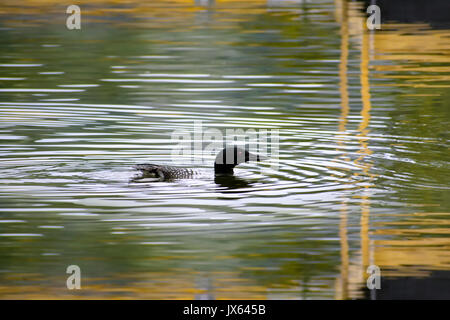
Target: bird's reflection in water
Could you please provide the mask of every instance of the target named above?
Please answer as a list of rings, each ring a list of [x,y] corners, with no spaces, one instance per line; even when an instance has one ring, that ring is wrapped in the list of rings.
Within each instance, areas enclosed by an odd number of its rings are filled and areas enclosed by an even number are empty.
[[[242,178],[232,175],[215,175],[214,179],[214,183],[218,186],[219,191],[224,191],[241,189],[250,188],[251,184],[246,180]],[[133,183],[149,186],[149,183],[153,185],[153,183],[164,182],[175,182],[181,180],[173,179],[161,179],[157,177],[139,174],[137,174],[130,178],[128,182]],[[189,179],[184,180],[180,179],[183,181],[189,181]],[[245,190],[239,190],[240,192]]]
[[[227,189],[236,189],[247,188],[251,186],[247,180],[237,177],[233,175],[216,175],[214,179],[214,182],[218,185]]]

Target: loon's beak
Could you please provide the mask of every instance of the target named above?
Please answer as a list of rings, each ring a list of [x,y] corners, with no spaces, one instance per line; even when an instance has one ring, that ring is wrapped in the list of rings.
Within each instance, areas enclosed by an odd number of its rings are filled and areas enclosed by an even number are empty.
[[[249,153],[249,156],[248,161],[255,161],[259,162],[265,160],[269,159],[267,158],[269,157],[261,156],[263,155]]]
[[[269,159],[268,157],[260,155],[257,155],[256,161],[261,162],[259,161],[263,161]]]

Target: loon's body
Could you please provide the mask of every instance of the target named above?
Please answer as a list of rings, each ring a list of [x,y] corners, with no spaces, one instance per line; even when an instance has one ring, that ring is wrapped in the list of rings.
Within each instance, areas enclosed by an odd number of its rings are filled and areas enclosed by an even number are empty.
[[[235,146],[231,146],[223,149],[217,156],[214,165],[214,171],[215,175],[233,175],[233,170],[236,165],[253,160],[259,161],[263,160],[263,157],[249,153],[247,150]],[[199,171],[194,169],[164,165],[146,164],[137,164],[134,168],[142,172],[144,176],[152,176],[164,180],[189,179],[196,177],[199,173]]]
[[[177,167],[164,165],[144,164],[135,165],[135,169],[139,170],[146,176],[152,175],[163,180],[187,179],[189,179],[197,175],[197,171],[192,169],[188,168]]]

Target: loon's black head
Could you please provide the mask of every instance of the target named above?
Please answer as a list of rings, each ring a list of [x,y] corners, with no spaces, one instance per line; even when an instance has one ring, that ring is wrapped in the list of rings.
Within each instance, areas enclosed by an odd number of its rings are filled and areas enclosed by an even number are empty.
[[[235,146],[227,147],[220,151],[215,160],[214,166],[216,174],[233,174],[233,168],[238,164],[250,161],[261,161],[266,158],[259,155],[252,154],[245,149]]]

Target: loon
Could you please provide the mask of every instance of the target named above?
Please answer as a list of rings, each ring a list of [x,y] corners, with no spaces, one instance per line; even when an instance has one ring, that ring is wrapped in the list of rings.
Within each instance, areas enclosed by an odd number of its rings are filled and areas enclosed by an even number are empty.
[[[260,155],[256,155],[249,152],[245,149],[235,146],[225,148],[219,152],[215,160],[214,167],[215,176],[221,175],[228,176],[233,174],[234,167],[242,163],[250,161],[261,161],[267,158]],[[151,176],[156,177],[162,180],[187,179],[194,178],[198,173],[195,169],[187,168],[163,165],[147,164],[139,164],[133,167],[142,172],[144,176]]]

